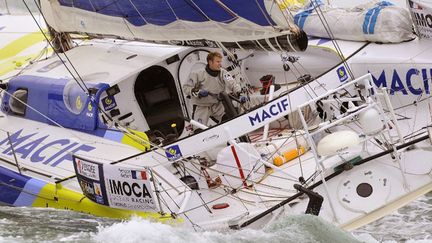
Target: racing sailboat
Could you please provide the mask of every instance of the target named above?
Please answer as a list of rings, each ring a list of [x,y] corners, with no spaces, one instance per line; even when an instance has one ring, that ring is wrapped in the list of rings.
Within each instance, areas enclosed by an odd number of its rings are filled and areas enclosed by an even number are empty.
[[[337,56],[351,57],[342,63],[336,61],[329,43],[322,39],[309,40],[310,54],[324,56],[330,61],[313,75],[302,74],[301,57],[290,55],[288,51],[305,51],[303,34],[293,27],[291,18],[281,1],[217,1],[205,4],[198,1],[156,1],[152,4],[126,2],[86,1],[41,1],[41,9],[47,22],[57,33],[72,32],[95,37],[114,36],[125,40],[75,38],[81,42],[69,50],[63,45],[58,46],[60,53],[44,60],[35,61],[20,73],[2,84],[0,199],[4,205],[50,207],[80,211],[101,216],[125,218],[135,214],[158,221],[204,229],[260,227],[284,215],[305,212],[317,215],[346,229],[352,229],[377,219],[432,189],[429,135],[426,128],[430,123],[429,105],[429,83],[418,79],[428,77],[428,59],[423,59],[432,45],[420,39],[394,45],[367,44],[360,42],[338,41],[341,51]],[[245,85],[251,100],[242,113],[221,124],[200,124],[190,119],[190,104],[180,88],[190,73],[204,66],[206,54],[214,47],[223,49],[231,59],[232,71],[241,82],[267,75],[269,71],[261,69],[272,62],[269,52],[275,52],[282,61],[274,76],[285,86],[273,92],[254,92],[253,85]],[[379,61],[377,51],[389,53],[402,48],[413,50],[410,61],[404,63],[407,53],[400,54],[400,59]],[[387,69],[377,76],[378,67],[393,68],[397,65],[390,84]],[[204,131],[195,135],[191,132],[188,123],[203,127]],[[406,84],[400,79],[399,72],[414,64],[407,72]],[[249,51],[250,46],[261,48],[266,52]],[[198,47],[175,46],[171,44],[190,45],[205,45]],[[153,41],[153,43],[134,42],[130,39]],[[58,43],[66,43],[72,40],[62,39]]]

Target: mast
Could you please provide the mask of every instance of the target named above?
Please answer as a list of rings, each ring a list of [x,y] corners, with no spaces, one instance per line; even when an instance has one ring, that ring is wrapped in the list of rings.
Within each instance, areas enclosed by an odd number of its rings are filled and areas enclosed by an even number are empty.
[[[41,0],[38,0],[36,5],[40,13],[43,17],[43,18],[48,29],[49,38],[53,47],[54,51],[59,53],[63,53],[71,49],[72,47],[72,41],[70,36],[69,33],[62,32],[58,32],[53,28],[49,25],[48,21],[46,21],[45,17],[41,10],[42,9]]]
[[[71,49],[72,47],[72,41],[70,36],[69,33],[62,32],[58,32],[47,23],[46,23],[48,28],[48,32],[50,36],[51,42],[56,52],[63,53]]]

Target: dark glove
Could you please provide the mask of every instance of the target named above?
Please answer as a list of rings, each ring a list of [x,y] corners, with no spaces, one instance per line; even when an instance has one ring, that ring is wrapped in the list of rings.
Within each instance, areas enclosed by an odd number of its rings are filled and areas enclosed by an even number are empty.
[[[201,89],[198,91],[198,98],[205,97],[207,97],[209,93],[208,91]]]
[[[243,104],[248,101],[248,98],[246,96],[242,95],[239,97],[240,104],[241,103]]]
[[[197,98],[207,97],[208,95],[208,91],[204,89],[192,89],[191,92],[193,97],[199,97]]]
[[[208,92],[208,91],[201,89],[192,89],[191,93],[192,95],[192,96],[200,98],[205,97],[207,97],[209,93]]]

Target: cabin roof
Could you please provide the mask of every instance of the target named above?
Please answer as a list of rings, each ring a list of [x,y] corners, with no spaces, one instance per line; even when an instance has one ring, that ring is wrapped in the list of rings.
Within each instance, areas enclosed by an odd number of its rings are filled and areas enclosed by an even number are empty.
[[[59,53],[59,55],[73,74],[79,80],[74,69],[78,71],[80,77],[86,82],[103,82],[112,85],[117,83],[132,75],[136,75],[143,70],[181,52],[187,48],[183,47],[136,42],[117,40],[108,40],[105,39],[101,40],[85,41],[78,46],[66,52],[67,59],[64,54]],[[30,66],[26,74],[31,75],[52,78],[61,78],[72,79],[73,77],[67,70],[58,57],[55,56],[46,60],[40,61]],[[69,64],[72,63],[73,67]]]

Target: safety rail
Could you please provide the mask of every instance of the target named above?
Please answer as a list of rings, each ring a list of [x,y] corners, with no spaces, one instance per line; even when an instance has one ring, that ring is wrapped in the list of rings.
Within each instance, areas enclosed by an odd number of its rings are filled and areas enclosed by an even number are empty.
[[[389,120],[394,120],[394,116],[390,116],[390,119],[385,115],[378,97],[378,92],[373,84],[372,75],[368,74],[349,82],[335,89],[329,91],[322,95],[317,97],[312,100],[301,105],[297,108],[304,130],[306,138],[309,143],[317,165],[318,171],[321,176],[321,181],[334,218],[335,223],[338,219],[326,181],[325,173],[324,161],[335,156],[340,156],[340,153],[346,151],[350,146],[343,144],[335,146],[328,153],[319,154],[318,147],[313,137],[314,136],[326,130],[346,122],[355,122],[359,121],[361,129],[364,134],[364,139],[357,142],[365,144],[369,140],[374,139],[378,136],[385,140],[389,139],[392,153],[398,153],[398,148],[394,142],[390,133]],[[310,106],[317,106],[317,102],[332,102],[325,100],[333,99],[340,105],[344,105],[336,99],[341,91],[346,95],[358,94],[360,99],[363,104],[357,105],[352,102],[347,105],[345,112],[341,111],[339,115],[330,114],[331,120],[319,124],[318,128],[311,129],[306,122],[303,113],[303,107]],[[375,122],[375,130],[368,130],[367,126],[374,122],[361,122],[361,115],[365,116],[366,112],[373,110]],[[394,156],[399,164],[404,181],[406,181],[405,177],[403,173],[401,163],[398,156]],[[386,105],[390,107],[390,111],[392,111],[391,105],[386,99]],[[397,126],[397,121],[392,122]],[[341,162],[346,163],[342,158]],[[334,108],[333,113],[337,113]],[[384,135],[385,132],[388,138]],[[386,149],[391,149],[387,147]]]
[[[371,82],[373,82],[370,73],[347,83],[335,89],[329,91],[324,94],[313,99],[301,105],[297,108],[304,130],[306,138],[307,138],[318,164],[329,157],[325,156],[321,156],[318,154],[316,141],[312,138],[316,135],[331,128],[346,122],[352,122],[357,121],[358,116],[363,112],[372,109],[376,110],[384,126],[380,132],[385,131],[389,132],[389,128],[387,124],[389,120],[384,114],[378,99],[378,92]],[[329,102],[334,101],[338,103],[346,102],[347,99],[349,102],[360,101],[364,103],[356,106],[353,102],[349,107],[345,107],[348,109],[344,112],[338,112],[341,114],[333,115],[337,113],[334,109],[334,114],[329,115],[333,117],[327,121],[321,123],[316,127],[310,127],[307,123],[304,116],[302,108],[309,106],[316,107],[318,102]],[[337,97],[339,91],[351,94],[352,93],[359,94],[361,97],[353,98],[344,98],[329,100],[329,98]],[[372,139],[375,135],[367,136],[371,134],[364,134],[367,140]]]

